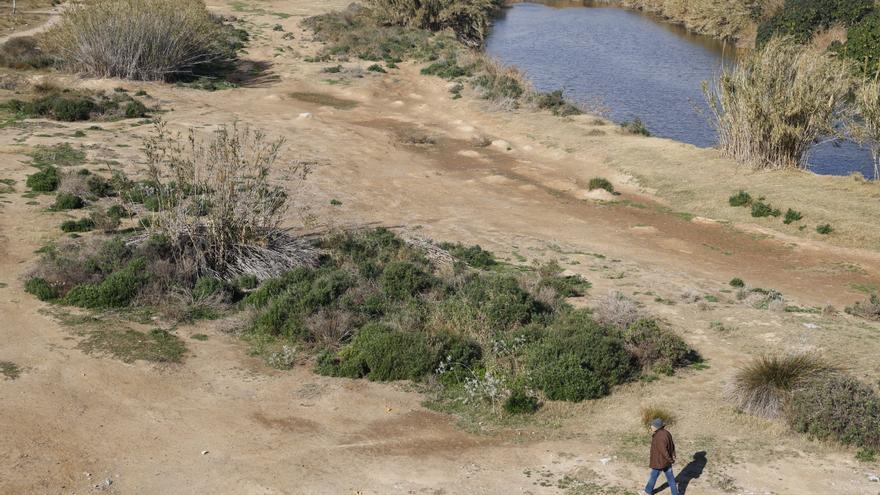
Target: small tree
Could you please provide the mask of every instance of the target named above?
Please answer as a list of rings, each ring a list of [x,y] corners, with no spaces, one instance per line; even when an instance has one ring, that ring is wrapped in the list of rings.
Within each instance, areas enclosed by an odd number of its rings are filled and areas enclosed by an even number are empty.
[[[855,105],[860,117],[852,125],[852,136],[869,148],[872,156],[873,178],[876,181],[880,180],[880,81],[874,79],[864,83],[856,92]]]

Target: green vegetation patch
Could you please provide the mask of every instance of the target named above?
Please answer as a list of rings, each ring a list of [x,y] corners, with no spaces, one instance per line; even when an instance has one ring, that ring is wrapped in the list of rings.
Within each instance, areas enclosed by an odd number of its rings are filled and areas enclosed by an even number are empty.
[[[140,360],[161,363],[180,363],[188,350],[180,338],[166,330],[160,329],[154,329],[147,332],[142,332],[131,329],[114,329],[103,328],[87,332],[86,337],[77,347],[88,354],[104,354],[112,356],[127,363],[131,363]]]
[[[588,190],[603,189],[611,193],[615,192],[613,184],[609,180],[600,177],[596,177],[589,180]]]
[[[315,104],[323,106],[328,106],[342,110],[350,110],[358,106],[358,102],[350,100],[334,97],[334,96],[322,93],[302,92],[293,92],[288,95],[293,98],[303,102]]]
[[[32,158],[32,165],[41,168],[52,166],[64,167],[80,165],[85,162],[86,155],[84,151],[75,148],[68,143],[59,143],[49,146],[45,146],[39,145],[34,147],[33,151],[28,155]]]
[[[56,190],[60,183],[60,175],[57,168],[51,166],[47,166],[38,172],[27,177],[26,186],[34,192],[51,192]]]
[[[136,118],[142,118],[148,116],[148,109],[144,104],[126,93],[113,93],[109,96],[102,92],[92,92],[65,90],[54,90],[44,95],[39,95],[27,100],[12,99],[0,104],[0,110],[4,109],[16,115],[20,118],[44,118],[68,122],[94,120],[103,120],[107,121]]]

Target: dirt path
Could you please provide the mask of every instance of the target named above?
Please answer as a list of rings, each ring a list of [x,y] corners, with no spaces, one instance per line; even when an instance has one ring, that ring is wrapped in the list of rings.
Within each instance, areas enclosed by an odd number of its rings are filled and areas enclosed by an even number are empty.
[[[13,361],[24,370],[18,380],[0,380],[0,493],[239,493],[612,494],[635,493],[643,483],[646,436],[637,421],[639,406],[657,403],[674,409],[679,418],[673,430],[683,460],[705,451],[709,462],[688,486],[688,494],[878,493],[880,486],[867,480],[879,466],[855,462],[853,452],[814,443],[787,432],[784,426],[739,415],[725,403],[721,391],[732,370],[751,356],[768,351],[811,350],[845,361],[858,375],[874,380],[880,370],[876,327],[848,317],[754,309],[736,300],[726,283],[733,275],[784,293],[792,305],[841,307],[862,295],[853,288],[880,283],[880,259],[875,251],[845,249],[769,231],[760,226],[723,224],[676,213],[678,207],[640,185],[616,163],[630,158],[629,167],[643,166],[644,154],[698,160],[708,153],[665,141],[624,136],[586,116],[569,123],[544,114],[490,112],[479,99],[450,100],[445,81],[424,77],[410,64],[388,75],[367,74],[341,84],[327,84],[323,66],[302,61],[319,47],[298,26],[300,17],[347,3],[279,0],[239,5],[236,10],[256,31],[248,58],[272,62],[272,83],[212,93],[154,84],[139,85],[110,81],[83,81],[75,84],[108,89],[121,85],[146,89],[167,112],[164,117],[174,126],[206,126],[238,119],[289,139],[289,157],[317,161],[316,170],[298,197],[323,224],[379,223],[405,226],[410,234],[479,244],[515,261],[557,259],[595,284],[586,303],[614,288],[632,296],[676,330],[706,357],[710,368],[623,387],[607,399],[583,404],[549,404],[528,424],[491,433],[471,434],[452,417],[431,412],[420,405],[424,397],[407,384],[381,384],[315,376],[305,367],[280,373],[247,356],[246,346],[209,323],[177,330],[192,352],[182,365],[160,367],[83,354],[72,331],[44,312],[48,307],[23,292],[21,277],[38,248],[56,237],[63,213],[46,212],[49,197],[25,198],[24,180],[31,169],[18,146],[55,142],[88,125],[0,130],[0,178],[16,179],[15,193],[3,195],[0,213],[0,361]],[[79,139],[93,157],[115,157],[132,173],[137,170],[139,140],[149,129],[121,122]],[[585,183],[597,175],[611,178],[623,193],[615,204],[589,201]],[[715,297],[719,302],[687,303],[679,296],[686,291]],[[434,145],[408,145],[409,138],[428,135]],[[276,23],[295,36],[291,42],[271,28]],[[357,103],[347,111],[328,96]],[[584,130],[599,128],[604,135],[584,138]],[[486,137],[496,145],[474,146],[475,139]],[[187,338],[197,332],[209,335],[207,342]]]

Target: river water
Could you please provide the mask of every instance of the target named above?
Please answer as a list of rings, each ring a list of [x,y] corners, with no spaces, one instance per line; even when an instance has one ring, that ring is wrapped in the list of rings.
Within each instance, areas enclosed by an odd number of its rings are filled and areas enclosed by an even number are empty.
[[[702,82],[714,80],[723,64],[728,66],[736,63],[736,53],[732,47],[714,39],[689,33],[682,27],[663,22],[647,14],[620,8],[590,6],[588,2],[557,0],[541,3],[514,3],[495,21],[486,48],[488,53],[506,64],[518,66],[540,91],[563,89],[568,96],[578,101],[601,105],[608,113],[608,117],[617,122],[640,118],[654,135],[705,147],[714,146],[716,137],[701,88]],[[845,175],[858,170],[868,177],[872,174],[870,154],[853,143],[821,143],[814,147],[809,159],[810,169],[819,174]]]

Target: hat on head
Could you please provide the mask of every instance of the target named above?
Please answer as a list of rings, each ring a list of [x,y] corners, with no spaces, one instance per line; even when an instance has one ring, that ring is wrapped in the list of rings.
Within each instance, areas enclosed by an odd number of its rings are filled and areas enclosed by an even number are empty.
[[[657,429],[660,429],[664,427],[664,423],[662,419],[660,418],[656,418],[651,422],[651,426]]]

